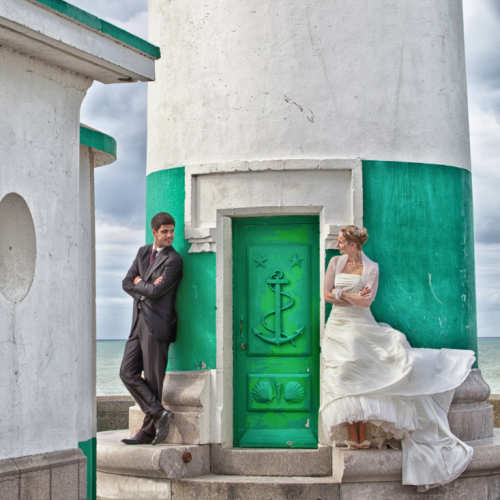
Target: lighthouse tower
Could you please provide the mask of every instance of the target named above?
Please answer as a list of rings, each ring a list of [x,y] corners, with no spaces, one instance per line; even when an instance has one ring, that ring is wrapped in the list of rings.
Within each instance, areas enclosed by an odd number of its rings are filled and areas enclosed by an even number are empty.
[[[376,319],[404,332],[413,347],[477,349],[471,173],[462,9],[461,0],[349,0],[205,1],[151,0],[149,38],[162,49],[155,82],[148,85],[147,223],[156,212],[167,211],[177,220],[174,247],[183,255],[185,271],[177,302],[179,331],[171,348],[163,402],[177,413],[167,442],[212,446],[210,470],[221,475],[290,476],[334,476],[339,483],[360,481],[336,448],[332,465],[331,450],[318,421],[321,373],[319,346],[328,312],[321,295],[325,266],[334,254],[339,228],[349,223],[368,228],[366,254],[380,265],[380,288],[372,309]],[[450,413],[451,429],[464,440],[492,437],[492,408],[485,403],[490,391],[476,366],[463,388],[458,389]],[[400,479],[381,466],[377,481],[393,482],[395,498],[407,498]],[[190,485],[207,498],[216,491],[216,479]],[[277,470],[282,458],[264,459],[283,447],[291,470]],[[141,424],[138,408],[131,410],[131,432]],[[378,482],[370,486],[383,492],[388,484]],[[188,488],[172,481],[172,488]]]

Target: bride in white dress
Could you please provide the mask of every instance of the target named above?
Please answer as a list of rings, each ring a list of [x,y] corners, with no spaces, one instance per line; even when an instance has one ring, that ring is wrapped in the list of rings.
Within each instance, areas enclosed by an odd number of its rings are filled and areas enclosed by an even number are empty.
[[[370,260],[361,250],[368,237],[367,231],[350,225],[341,229],[337,246],[342,255],[331,258],[325,278],[325,301],[333,303],[322,344],[323,375],[321,416],[325,433],[336,445],[343,444],[352,449],[401,445],[403,450],[403,484],[418,486],[419,491],[446,484],[457,478],[467,467],[472,457],[473,449],[458,439],[449,429],[447,414],[455,390],[468,376],[475,358],[473,351],[445,349],[415,349],[410,346],[404,334],[383,323],[377,323],[369,309],[378,289],[378,265]]]

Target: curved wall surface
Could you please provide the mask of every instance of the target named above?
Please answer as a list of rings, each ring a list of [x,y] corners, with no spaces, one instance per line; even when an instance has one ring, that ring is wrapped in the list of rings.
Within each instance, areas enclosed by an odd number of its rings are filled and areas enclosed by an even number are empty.
[[[154,0],[150,7],[150,39],[161,47],[162,57],[157,64],[157,81],[149,85],[148,172],[191,164],[241,160],[297,158],[350,158],[439,164],[470,168],[470,157],[461,0],[374,0],[317,0],[305,2],[293,0],[262,1],[252,0],[223,0],[216,2],[171,0]]]

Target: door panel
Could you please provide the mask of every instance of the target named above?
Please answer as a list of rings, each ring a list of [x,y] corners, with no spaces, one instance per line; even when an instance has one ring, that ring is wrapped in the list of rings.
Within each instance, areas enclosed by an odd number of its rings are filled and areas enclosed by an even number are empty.
[[[310,356],[311,350],[310,319],[311,315],[310,304],[311,291],[310,280],[310,245],[288,243],[284,245],[254,246],[248,247],[248,284],[248,322],[252,341],[248,343],[248,356]],[[281,329],[281,335],[277,332],[276,325]]]
[[[234,445],[244,447],[293,447],[308,448],[317,446],[317,426],[319,399],[319,226],[317,217],[278,217],[268,218],[236,219],[233,223],[234,365]]]

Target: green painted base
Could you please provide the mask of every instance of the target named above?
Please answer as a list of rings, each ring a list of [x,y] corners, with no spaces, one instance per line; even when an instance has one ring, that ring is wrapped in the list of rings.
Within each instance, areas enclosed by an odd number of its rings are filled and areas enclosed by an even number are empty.
[[[248,429],[240,440],[239,447],[254,448],[312,448],[316,449],[318,446],[318,442],[312,431],[308,430],[285,429],[281,430],[254,430]]]
[[[96,500],[96,439],[95,437],[86,441],[78,443],[78,447],[82,450],[87,459],[87,500]]]
[[[178,318],[178,326],[177,341],[170,346],[167,371],[189,371],[216,368],[216,261],[216,253],[189,253],[190,243],[184,238],[185,216],[184,212],[185,192],[185,167],[180,167],[152,173],[147,178],[146,227],[147,243],[153,243],[150,224],[151,219],[157,212],[164,211],[170,213],[176,221],[174,247],[182,257],[184,262],[184,275],[177,292],[176,307]]]
[[[364,224],[370,236],[364,250],[369,257],[380,265],[380,289],[372,307],[375,318],[404,333],[413,347],[467,349],[477,352],[477,336],[472,190],[471,172],[464,169],[448,166],[395,162],[363,161],[363,186]]]

